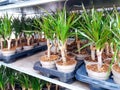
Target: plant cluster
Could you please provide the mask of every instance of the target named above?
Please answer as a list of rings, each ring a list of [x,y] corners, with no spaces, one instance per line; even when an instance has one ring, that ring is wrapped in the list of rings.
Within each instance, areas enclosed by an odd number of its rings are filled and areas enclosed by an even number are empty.
[[[92,60],[96,60],[98,61],[97,68],[98,66],[98,70],[100,70],[104,63],[103,59],[106,59],[102,56],[106,55],[107,58],[110,54],[115,57],[115,59],[113,60],[117,60],[118,63],[119,61],[120,60],[116,58],[118,58],[120,58],[120,52],[119,48],[120,44],[120,34],[120,14],[115,8],[111,11],[110,12],[106,10],[98,11],[97,10],[93,8],[89,10],[86,10],[83,5],[83,12],[80,14],[73,13],[69,12],[68,13],[64,7],[62,10],[58,10],[54,13],[50,14],[47,12],[46,11],[46,16],[41,17],[41,19],[39,19],[35,20],[40,28],[44,33],[47,40],[48,50],[48,58],[50,58],[51,53],[50,49],[53,45],[54,40],[58,41],[57,42],[58,49],[60,50],[61,54],[61,59],[65,65],[67,59],[66,55],[67,51],[67,39],[68,41],[69,37],[73,37],[76,38],[77,43],[79,39],[79,45],[81,39],[85,39],[87,40],[87,44],[84,44],[83,47],[78,46],[79,49],[78,50],[80,54],[80,49],[82,49],[88,45],[91,52],[91,58]],[[115,53],[115,56],[114,55]],[[118,64],[120,65],[119,63]]]
[[[23,45],[23,43],[27,43],[25,44],[30,45],[36,42],[35,40],[34,42],[34,39],[38,40],[38,43],[40,38],[37,37],[36,39],[36,35],[38,31],[38,30],[34,24],[34,22],[35,18],[26,18],[14,17],[10,16],[7,14],[4,15],[4,16],[0,18],[0,43],[1,49],[8,48],[6,49],[11,50],[11,48],[16,47],[20,46],[18,45]],[[42,33],[37,34],[39,35]],[[15,44],[14,42],[15,40]]]
[[[44,32],[45,36],[46,40],[47,38],[48,54],[48,58],[50,58],[51,53],[50,48],[53,46],[57,47],[61,52],[62,59],[65,64],[67,60],[66,59],[66,53],[67,49],[66,47],[67,43],[67,39],[72,35],[73,35],[74,32],[71,32],[71,28],[72,29],[74,24],[76,23],[79,18],[78,16],[77,18],[75,13],[71,13],[67,12],[66,8],[64,7],[65,8],[61,10],[57,10],[54,14],[54,12],[51,14],[50,15],[47,11],[46,14],[47,15],[40,18],[42,19],[37,19],[36,18],[35,23],[39,24],[37,25],[41,27],[37,27],[40,29]],[[56,50],[55,52],[57,52]]]
[[[21,88],[25,90],[30,90],[28,89],[35,90],[42,90],[43,87],[49,83],[47,82],[34,77],[28,75],[14,70],[6,67],[5,66],[1,66],[0,69],[0,90],[16,90],[16,88]],[[15,87],[18,86],[20,87]]]
[[[91,56],[93,60],[97,57],[94,56],[97,56],[98,64],[98,68],[102,67],[103,60],[102,55],[103,53],[107,55],[112,54],[114,56],[113,54],[115,54],[115,57],[119,57],[119,43],[120,45],[119,41],[120,20],[120,14],[115,7],[111,12],[110,10],[110,12],[103,9],[102,11],[98,11],[94,9],[94,8],[88,11],[83,7],[83,13],[81,14],[81,18],[78,23],[79,27],[78,28],[78,33],[84,37],[88,40],[89,40],[89,43],[86,45],[90,45],[91,52],[92,52],[93,48],[94,46],[95,48],[94,47],[95,52],[94,55],[92,55]],[[119,59],[114,58],[113,60],[117,60]],[[92,54],[94,53],[91,53]]]

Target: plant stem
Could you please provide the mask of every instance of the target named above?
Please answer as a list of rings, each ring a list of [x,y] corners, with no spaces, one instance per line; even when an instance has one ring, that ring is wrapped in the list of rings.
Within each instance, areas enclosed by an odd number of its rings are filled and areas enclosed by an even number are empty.
[[[102,49],[101,52],[98,48],[97,50],[97,54],[98,64],[98,69],[99,71],[102,66]]]
[[[55,50],[54,54],[58,54],[57,53],[58,44],[56,39],[54,39]]]
[[[76,41],[77,45],[77,49],[79,54],[80,54],[80,40],[78,40]]]
[[[80,40],[78,39],[77,30],[75,30],[76,34],[76,40],[78,53],[80,54]]]
[[[33,45],[34,42],[34,38],[35,40],[34,36],[32,36],[31,42]]]
[[[31,37],[27,38],[27,44],[29,47],[30,43],[30,39],[32,38],[29,38]]]
[[[47,89],[50,90],[51,86],[51,83],[48,83],[47,85]]]
[[[19,42],[20,45],[22,43],[22,39],[20,37]]]
[[[91,45],[90,46],[91,52],[91,56],[92,60],[95,60],[95,50],[96,50],[95,46]]]
[[[42,38],[42,36],[40,32],[38,38],[40,41]]]
[[[105,46],[106,55],[109,55],[109,50],[110,52],[109,47],[109,45],[106,41]]]
[[[54,90],[58,90],[58,85],[56,85],[56,89]]]
[[[10,50],[11,46],[11,42],[12,40],[11,39],[7,39],[8,46],[8,50]]]
[[[66,41],[63,45],[62,42],[60,40],[61,43],[58,43],[58,45],[61,51],[61,54],[63,63],[66,63],[66,53],[65,55],[66,49]]]
[[[65,52],[64,46],[61,47],[61,52],[63,63],[67,62],[66,61]]]
[[[17,48],[18,44],[18,39],[16,37],[16,44],[15,42]]]
[[[1,39],[0,45],[1,47],[1,51],[3,48],[3,41],[5,40]]]
[[[110,46],[110,51],[113,55],[114,54],[113,45],[113,43],[111,43]]]
[[[14,85],[11,85],[12,89],[13,90],[15,90]]]
[[[120,51],[118,51],[118,62],[117,62],[120,68],[120,63],[119,65],[120,61]]]
[[[47,51],[48,57],[49,59],[51,54],[50,51],[50,50],[52,46],[52,44],[50,44],[50,40],[48,39],[47,38],[47,43],[48,51],[47,49],[48,53]]]

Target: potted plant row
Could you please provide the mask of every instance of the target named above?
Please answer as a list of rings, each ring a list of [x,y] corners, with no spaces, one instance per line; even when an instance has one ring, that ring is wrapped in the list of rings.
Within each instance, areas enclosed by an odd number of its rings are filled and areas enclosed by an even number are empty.
[[[48,58],[50,54],[50,47],[51,49],[53,43],[53,39],[55,39],[57,40],[57,44],[60,51],[60,56],[57,56],[59,57],[52,61],[54,61],[54,67],[58,67],[56,68],[61,72],[68,73],[74,71],[75,65],[76,65],[76,61],[67,57],[67,41],[70,36],[74,35],[73,37],[75,38],[77,45],[78,51],[80,54],[80,50],[87,46],[88,46],[90,51],[90,55],[87,55],[87,57],[84,57],[85,65],[86,70],[89,77],[94,79],[97,80],[108,80],[110,76],[111,71],[110,69],[112,65],[113,80],[117,83],[119,84],[120,82],[118,78],[119,78],[119,74],[118,74],[120,70],[119,66],[119,60],[120,56],[119,51],[119,37],[120,39],[119,30],[120,30],[119,27],[120,15],[118,11],[116,9],[110,12],[107,11],[103,9],[102,11],[97,11],[97,10],[93,8],[87,11],[83,5],[83,11],[82,13],[78,15],[79,16],[78,18],[74,17],[74,14],[78,16],[74,13],[71,13],[67,14],[65,9],[62,10],[64,11],[58,10],[56,13],[52,14],[48,14],[47,12],[47,16],[44,16],[41,21],[39,21],[41,27],[43,27],[42,29],[48,39],[50,39],[50,44],[46,44],[48,45]],[[79,37],[79,35],[82,36],[82,38],[85,38],[86,42],[80,47],[81,44],[80,43],[81,37]],[[69,65],[69,64],[73,64],[70,66],[73,66],[73,70]],[[70,71],[67,67],[71,68]],[[44,66],[41,62],[42,66],[43,68]],[[40,62],[42,61],[40,57]],[[71,28],[73,29],[75,30],[71,30]],[[46,34],[50,33],[49,34],[49,35]],[[50,37],[48,36],[51,35]],[[65,71],[63,70],[66,69]],[[61,67],[62,65],[62,69]]]
[[[7,13],[6,16],[5,14],[3,18],[1,18],[0,32],[1,38],[2,39],[1,42],[1,50],[3,51],[1,51],[3,55],[9,55],[7,56],[12,55],[15,53],[15,48],[13,48],[11,44],[12,42],[12,36],[11,38],[12,32],[12,24],[11,26],[12,22],[12,17],[9,17]]]
[[[76,17],[76,14],[74,13],[68,13],[65,7],[61,10],[57,10],[55,13],[49,14],[46,10],[46,16],[42,16],[40,21],[38,18],[36,21],[38,24],[39,22],[40,29],[44,32],[45,36],[45,37],[47,40],[47,55],[42,55],[40,58],[40,62],[43,68],[48,68],[46,69],[51,71],[53,68],[53,70],[57,68],[57,72],[60,72],[66,74],[71,73],[75,71],[75,69],[77,62],[75,59],[76,58],[70,58],[68,55],[67,46],[69,37],[71,37],[75,35],[75,33],[71,31],[74,31],[73,25],[77,22],[80,17]],[[56,71],[52,73],[53,76],[57,76],[55,75]],[[54,48],[54,50],[53,50],[50,48]],[[48,71],[47,73],[49,73]],[[59,76],[58,78],[60,78]]]
[[[79,18],[80,17],[76,17],[74,13],[68,13],[66,10],[66,8],[63,8],[63,10],[59,10],[55,13],[57,14],[51,15],[49,13],[46,19],[50,21],[45,24],[50,25],[50,27],[46,27],[51,30],[52,34],[51,34],[49,30],[50,37],[51,36],[53,36],[51,37],[57,40],[58,49],[59,47],[61,57],[57,59],[58,61],[56,62],[56,66],[58,70],[62,72],[67,73],[74,71],[76,64],[77,63],[76,60],[71,59],[67,58],[67,50],[66,45],[67,47],[67,42],[68,38],[75,32],[71,32],[70,28],[71,30],[73,26],[76,23]],[[47,25],[43,24],[41,25],[45,25],[45,26]],[[46,31],[48,31],[47,29]]]
[[[39,79],[28,75],[14,70],[6,67],[5,66],[1,66],[0,69],[0,74],[1,72],[0,77],[0,90],[43,90],[45,89],[50,90],[51,87],[51,89],[53,88],[53,84],[49,83],[50,82],[44,81]]]
[[[91,51],[91,55],[87,57],[84,58],[85,64],[85,66],[84,71],[83,68],[83,66],[79,68],[76,74],[78,80],[82,81],[87,82],[92,85],[98,82],[98,84],[95,84],[99,87],[105,87],[103,88],[109,89],[113,89],[112,86],[113,85],[115,90],[120,89],[119,83],[120,84],[119,76],[120,70],[119,60],[120,58],[120,51],[119,53],[120,47],[120,42],[119,44],[120,36],[120,14],[115,7],[112,11],[109,11],[109,12],[103,9],[102,11],[97,11],[97,10],[93,8],[87,11],[83,5],[83,11],[81,14],[81,18],[79,19],[78,26],[78,33],[88,40],[88,44],[87,42],[81,49],[87,46],[89,46],[89,48]],[[87,74],[89,76],[85,76],[88,80],[80,79],[86,72]],[[85,72],[84,74],[81,71],[81,75],[80,72],[82,68],[83,72]],[[111,76],[111,72],[113,76],[112,78]],[[91,80],[95,80],[95,82],[93,81]],[[101,84],[100,85],[100,82],[103,83]],[[106,84],[103,86],[102,84],[104,84]],[[108,81],[112,80],[111,81],[111,82]],[[80,76],[80,78],[78,77]]]
[[[36,18],[29,18],[23,19],[25,18],[19,18],[19,17],[17,18],[10,16],[7,14],[5,14],[3,18],[2,16],[0,19],[0,42],[1,52],[3,56],[9,56],[13,55],[17,52],[20,52],[22,50],[28,50],[33,49],[34,46],[37,46],[40,41],[41,38],[38,36],[43,33],[39,32],[41,33],[36,33],[38,32],[36,28],[35,29],[36,25],[35,23],[34,25],[34,19]],[[42,36],[44,36],[43,34]],[[45,40],[44,42],[46,42]]]

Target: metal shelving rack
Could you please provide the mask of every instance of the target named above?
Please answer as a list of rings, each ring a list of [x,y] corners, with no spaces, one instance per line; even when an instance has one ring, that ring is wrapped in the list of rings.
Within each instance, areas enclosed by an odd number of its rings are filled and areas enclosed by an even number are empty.
[[[38,53],[28,57],[22,58],[13,63],[7,64],[1,61],[0,60],[0,64],[12,69],[19,71],[32,76],[35,77],[36,77],[43,80],[56,84],[71,90],[89,90],[89,88],[87,84],[77,81],[75,81],[71,84],[64,83],[60,81],[56,78],[49,78],[42,75],[41,74],[40,72],[34,70],[33,67],[34,63],[36,63],[36,61],[39,61],[40,56],[44,54],[46,52],[41,52],[39,53]]]
[[[11,4],[0,6],[0,10],[11,9],[16,8],[20,8],[32,6],[43,4],[55,2],[59,2],[64,1],[66,0],[28,0],[26,1],[18,1],[12,4]]]
[[[64,83],[56,79],[52,79],[44,76],[42,75],[38,72],[34,70],[33,71],[33,66],[35,62],[39,60],[40,55],[41,55],[45,52],[41,52],[43,53],[40,53],[33,55],[29,57],[23,58],[19,60],[16,61],[16,62],[9,64],[3,63],[5,62],[0,61],[0,65],[3,65],[9,68],[11,68],[21,72],[25,73],[34,77],[36,77],[40,79],[42,79],[46,81],[48,81],[52,83],[56,84],[71,90],[89,90],[89,88],[87,84],[77,81],[76,81],[71,84]],[[11,4],[0,6],[0,11],[1,11],[17,8],[22,8],[34,6],[39,5],[50,3],[55,2],[59,2],[64,1],[66,0],[29,0],[25,1],[18,1],[12,4]]]

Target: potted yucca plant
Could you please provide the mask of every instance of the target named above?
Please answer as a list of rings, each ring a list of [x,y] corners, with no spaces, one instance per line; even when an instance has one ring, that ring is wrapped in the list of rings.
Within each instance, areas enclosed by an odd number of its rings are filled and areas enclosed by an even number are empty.
[[[38,31],[37,33],[36,31],[36,34],[38,37],[37,41],[39,45],[43,46],[47,44],[44,33],[41,28],[40,22],[42,22],[42,18],[40,17],[36,17],[34,21],[34,29]]]
[[[65,7],[61,10],[58,10],[56,13],[55,18],[54,16],[54,21],[53,25],[55,30],[56,36],[58,42],[58,46],[60,50],[61,54],[61,60],[57,62],[56,61],[56,66],[58,70],[62,72],[69,73],[73,71],[74,71],[75,67],[77,63],[77,62],[76,60],[67,58],[67,53],[66,49],[67,39],[71,36],[73,32],[70,32],[70,30],[75,23],[76,23],[79,18],[79,17],[76,18],[74,13],[68,13]]]
[[[35,31],[33,29],[33,20],[31,18],[27,18],[25,19],[24,20],[24,26],[23,31],[25,36],[24,36],[26,41],[24,41],[25,46],[24,44],[23,48],[24,50],[28,50],[33,48],[34,44],[33,46],[34,42],[34,35],[33,35]]]
[[[83,59],[89,55],[88,53],[88,49],[87,48],[89,47],[81,49],[82,46],[85,46],[83,45],[87,43],[87,39],[80,34],[79,33],[79,29],[80,31],[79,26],[80,26],[79,21],[81,23],[82,20],[80,20],[76,22],[74,26],[75,30],[75,32],[74,36],[76,45],[76,49],[73,50],[73,54],[75,55],[77,60],[85,60]],[[78,15],[80,15],[79,13]]]
[[[5,88],[7,83],[7,79],[6,72],[5,73],[6,69],[5,67],[1,65],[0,68],[0,90],[5,90]]]
[[[11,46],[12,39],[14,39],[14,37],[11,37],[13,31],[12,26],[12,17],[11,16],[9,17],[7,13],[5,16],[4,14],[4,17],[2,19],[2,25],[1,23],[2,27],[2,31],[3,30],[1,34],[2,34],[2,38],[4,39],[4,46],[8,46],[4,48],[2,50],[2,54],[5,56],[13,55],[15,53],[16,49]]]
[[[1,48],[0,49],[3,49],[3,41],[2,34],[3,36],[2,25],[2,18],[0,18],[0,46]]]
[[[120,13],[116,10],[118,9],[114,8],[113,16],[111,16],[110,27],[110,29],[114,36],[113,39],[114,42],[113,43],[115,44],[113,48],[114,53],[114,57],[112,62],[114,62],[110,65],[112,65],[112,69],[113,77],[115,83],[120,84]]]
[[[110,64],[112,60],[113,54],[114,56],[115,49],[114,49],[116,46],[114,38],[114,34],[110,31],[110,34],[108,35],[108,39],[106,43],[105,44],[104,53],[103,51],[102,56],[103,62],[109,65],[110,65]],[[110,18],[113,17],[114,17],[114,10],[110,11],[109,12],[107,11],[104,12],[104,16],[105,15],[103,19],[106,18],[107,15],[109,18],[108,22],[109,30],[111,30],[111,22]],[[112,26],[112,28],[113,28],[113,27]]]
[[[86,68],[88,75],[89,76],[93,78],[104,80],[106,80],[108,78],[109,74],[108,75],[109,66],[105,64],[103,64],[102,58],[102,54],[105,47],[105,43],[106,43],[108,39],[108,35],[111,33],[110,30],[109,26],[108,24],[110,20],[108,15],[104,16],[103,10],[99,12],[94,9],[95,8],[91,9],[88,13],[84,7],[83,6],[82,20],[83,20],[81,24],[80,22],[80,29],[79,31],[81,35],[82,35],[89,40],[89,45],[91,45],[91,51],[94,47],[95,52],[94,50],[94,55],[91,59],[94,61],[96,58],[98,62],[99,63],[94,64],[96,63],[86,63]],[[92,54],[93,54],[92,50],[91,53]],[[95,59],[95,55],[97,56]]]
[[[33,35],[34,31],[30,30],[24,30],[23,32],[25,33],[26,43],[23,47],[24,50],[28,50],[33,48],[33,44],[32,46],[33,43],[32,38],[33,40]]]
[[[1,33],[3,33],[2,29],[3,31],[2,26],[2,18],[0,18],[0,53],[1,55],[1,51],[3,48],[3,42],[4,40],[2,36],[3,34]]]
[[[51,55],[51,47],[53,46],[52,42],[53,43],[52,41],[54,40],[54,36],[55,32],[53,28],[54,27],[52,23],[53,23],[54,19],[53,19],[52,15],[48,14],[47,16],[43,16],[42,18],[42,22],[40,19],[36,19],[37,23],[41,24],[40,25],[40,27],[39,27],[44,33],[45,37],[47,40],[47,55],[42,56],[40,57],[40,61],[42,65],[42,67],[49,68],[55,68],[55,63],[57,59],[58,61],[59,56],[57,55],[53,55],[55,54]]]
[[[21,37],[20,36],[22,32],[21,27],[21,22],[19,18],[18,16],[18,18],[14,18],[13,21],[12,25],[15,37],[15,39],[16,43],[15,41],[16,50],[19,51],[22,49],[21,41]]]

